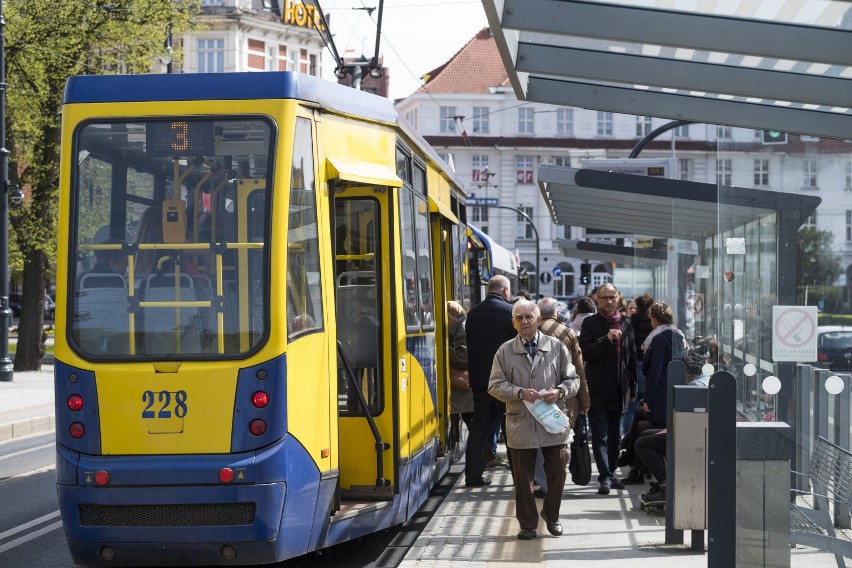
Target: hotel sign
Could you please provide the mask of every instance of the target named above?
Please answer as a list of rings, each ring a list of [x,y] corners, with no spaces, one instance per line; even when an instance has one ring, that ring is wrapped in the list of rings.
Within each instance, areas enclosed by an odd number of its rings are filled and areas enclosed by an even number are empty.
[[[290,0],[286,0],[284,6],[283,23],[308,28],[315,28],[321,31],[325,29],[322,23],[319,10],[315,5],[294,2]]]

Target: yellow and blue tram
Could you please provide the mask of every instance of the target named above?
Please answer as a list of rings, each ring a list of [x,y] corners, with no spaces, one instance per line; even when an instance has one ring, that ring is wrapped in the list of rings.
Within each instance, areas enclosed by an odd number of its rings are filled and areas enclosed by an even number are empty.
[[[449,400],[445,302],[468,295],[464,198],[461,183],[423,139],[402,123],[388,100],[301,74],[257,73],[74,77],[67,84],[63,104],[55,382],[57,407],[57,487],[63,523],[74,562],[85,565],[257,564],[298,556],[403,522],[412,516],[464,447],[448,447]]]
[[[491,277],[498,275],[506,276],[509,280],[513,292],[518,290],[520,266],[516,255],[498,243],[487,234],[472,224],[468,224],[466,230],[468,237],[467,247],[468,251],[470,293],[472,306],[481,301],[486,295],[487,284]]]

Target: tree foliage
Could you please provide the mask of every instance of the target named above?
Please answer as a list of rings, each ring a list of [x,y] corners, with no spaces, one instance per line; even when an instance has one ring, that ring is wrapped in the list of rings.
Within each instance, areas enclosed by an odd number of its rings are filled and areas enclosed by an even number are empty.
[[[841,274],[843,270],[841,264],[840,258],[832,251],[833,235],[832,231],[820,230],[813,228],[802,228],[798,234],[799,286],[832,285]]]
[[[6,0],[3,5],[6,24],[7,124],[6,146],[10,151],[9,180],[21,186],[28,196],[23,205],[10,209],[10,269],[22,271],[23,299],[14,369],[18,371],[39,369],[42,348],[43,298],[49,267],[55,262],[59,183],[60,112],[65,83],[70,76],[81,74],[137,74],[159,71],[166,60],[179,58],[180,53],[170,53],[165,46],[169,31],[176,37],[192,29],[191,17],[200,12],[200,0]]]

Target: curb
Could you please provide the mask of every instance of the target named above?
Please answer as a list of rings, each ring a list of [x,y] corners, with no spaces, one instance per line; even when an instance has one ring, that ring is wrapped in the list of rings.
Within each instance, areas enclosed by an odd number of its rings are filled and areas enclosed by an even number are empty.
[[[35,434],[55,431],[55,417],[52,413],[51,415],[39,416],[5,424],[0,424],[0,442],[8,441],[12,439]]]

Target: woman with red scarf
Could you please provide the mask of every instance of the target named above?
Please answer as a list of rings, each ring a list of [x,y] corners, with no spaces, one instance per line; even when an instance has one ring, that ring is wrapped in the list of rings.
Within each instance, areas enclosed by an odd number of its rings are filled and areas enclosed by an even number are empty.
[[[618,291],[612,283],[606,283],[599,288],[597,297],[599,306],[598,312],[583,321],[579,341],[583,356],[591,406],[588,414],[592,437],[593,453],[598,470],[599,494],[607,496],[612,488],[623,489],[624,485],[614,474],[617,465],[620,448],[620,427],[622,415],[626,412],[629,402],[635,400],[637,393],[636,366],[636,349],[631,321],[619,312],[617,303]]]

